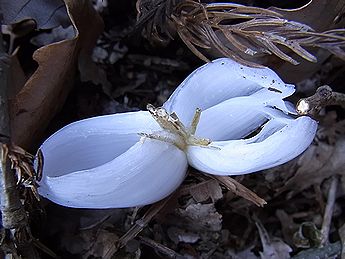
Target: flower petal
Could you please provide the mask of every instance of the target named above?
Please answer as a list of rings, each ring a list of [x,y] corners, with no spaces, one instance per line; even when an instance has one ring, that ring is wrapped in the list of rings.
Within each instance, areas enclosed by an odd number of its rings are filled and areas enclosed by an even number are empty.
[[[228,58],[222,58],[213,61],[197,69],[183,81],[180,85],[174,92],[164,105],[167,111],[176,113],[184,125],[189,125],[193,117],[196,108],[204,110],[228,99],[240,96],[248,96],[264,88],[272,91],[280,95],[280,99],[290,95],[294,92],[294,86],[285,83],[279,78],[277,74],[268,68],[253,68],[244,66]]]
[[[61,129],[46,140],[40,148],[44,156],[44,175],[51,176],[58,176],[71,172],[95,167],[110,161],[127,150],[141,138],[137,133],[144,132],[149,133],[155,131],[160,130],[159,126],[148,112],[141,111],[137,112],[122,113],[91,118],[75,122],[68,125]]]
[[[281,107],[285,110],[285,104],[281,99],[276,97],[276,93],[272,93],[264,89],[265,90],[258,91],[262,93],[249,96],[232,98],[209,108],[202,112],[196,133],[197,136],[209,138],[213,141],[236,139],[245,137],[254,131],[271,117],[270,113],[272,113],[272,107]]]
[[[45,176],[43,180],[40,184],[39,193],[43,196],[63,206],[83,208],[117,208],[146,205],[157,201],[167,196],[171,193],[181,184],[184,179],[187,168],[187,161],[185,153],[180,150],[173,145],[161,141],[149,139],[145,139],[144,142],[138,142],[127,151],[113,160],[100,166],[55,177]]]
[[[294,120],[292,119],[281,118],[277,120],[273,119],[267,125],[259,134],[250,139],[242,140],[235,140],[219,142],[212,142],[211,145],[219,148],[192,146],[188,147],[187,155],[190,165],[204,172],[219,175],[232,175],[249,173],[273,167],[284,163],[294,158],[303,152],[310,144],[314,138],[317,127],[317,122],[308,117],[300,117]]]

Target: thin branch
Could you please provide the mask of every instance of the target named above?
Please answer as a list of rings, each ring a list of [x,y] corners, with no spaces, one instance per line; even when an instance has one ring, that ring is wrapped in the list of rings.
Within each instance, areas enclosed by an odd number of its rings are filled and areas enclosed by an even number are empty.
[[[297,112],[301,115],[305,115],[309,114],[310,115],[317,116],[321,109],[327,106],[332,105],[337,105],[341,106],[345,109],[345,94],[336,92],[333,92],[331,88],[327,85],[323,85],[325,86],[322,86],[317,89],[315,94],[309,97],[301,99],[299,101],[297,104]]]
[[[148,246],[149,246],[158,252],[162,254],[163,254],[169,258],[177,258],[182,256],[178,254],[178,253],[171,249],[153,240],[143,236],[137,236],[137,239],[142,243]]]
[[[8,242],[14,242],[19,254],[24,258],[39,258],[39,257],[31,242],[31,233],[28,224],[27,216],[20,200],[16,182],[16,178],[14,174],[11,170],[11,163],[8,155],[10,151],[10,124],[8,100],[7,96],[8,90],[7,72],[9,68],[10,57],[4,52],[2,45],[2,38],[0,35],[0,165],[0,195],[2,223],[5,230],[5,238],[9,239]],[[16,255],[17,251],[11,251],[12,255]]]
[[[215,179],[231,191],[237,195],[242,197],[260,207],[263,207],[267,202],[252,191],[247,188],[235,180],[230,177],[226,176],[211,176],[213,177],[210,177]]]
[[[118,240],[118,242],[111,246],[108,250],[104,257],[104,259],[109,259],[113,258],[113,256],[118,250],[119,249],[123,247],[131,240],[137,236],[146,226],[157,214],[167,203],[173,195],[170,195],[170,196],[152,205],[151,206],[141,219],[137,220],[133,226]]]
[[[333,176],[331,182],[328,193],[327,202],[324,214],[321,231],[322,237],[320,246],[324,246],[329,243],[329,240],[328,240],[331,222],[333,213],[335,200],[336,198],[336,194],[338,183],[338,178],[337,176]]]
[[[325,258],[338,258],[338,257],[341,253],[341,243],[339,240],[338,242],[332,243],[325,246],[321,248],[313,248],[301,251],[296,255],[291,258],[293,259],[306,259]]]
[[[341,259],[345,259],[345,224],[344,224],[339,228],[338,232],[341,240]]]

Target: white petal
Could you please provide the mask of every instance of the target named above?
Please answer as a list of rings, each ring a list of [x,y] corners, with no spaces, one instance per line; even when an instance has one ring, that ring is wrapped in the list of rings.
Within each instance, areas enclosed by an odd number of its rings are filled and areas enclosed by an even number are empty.
[[[256,94],[249,96],[232,98],[207,109],[201,113],[200,121],[197,128],[196,136],[208,138],[214,141],[236,139],[245,137],[254,131],[270,118],[275,111],[271,108],[279,106],[284,108],[285,104],[282,100],[276,97],[274,93],[264,90],[264,94]],[[279,112],[280,116],[285,116],[281,112],[277,111],[275,112]]]
[[[250,97],[238,97],[223,102],[215,106],[209,108],[201,113],[200,121],[197,128],[196,135],[197,136],[208,138],[214,141],[228,140],[240,138],[246,136],[257,128],[267,120],[263,111],[264,106],[254,98]]]
[[[210,143],[220,148],[220,150],[213,148],[206,148],[195,146],[188,147],[187,155],[190,165],[204,172],[219,175],[232,175],[249,173],[273,167],[284,163],[294,158],[303,152],[310,144],[314,138],[317,127],[317,122],[308,117],[300,117],[294,120],[281,118],[280,120],[274,120],[259,134],[251,139],[243,140],[236,140]],[[284,120],[287,124],[285,126],[281,125]]]
[[[294,104],[288,101],[285,101],[285,105],[287,109],[288,113],[295,115],[299,115],[298,114],[296,110],[296,108]]]
[[[189,125],[196,108],[204,110],[221,102],[230,98],[241,96],[248,96],[264,88],[269,89],[279,94],[281,99],[294,93],[294,86],[286,84],[279,78],[277,74],[268,68],[252,68],[244,66],[230,59],[225,58],[221,58],[204,65],[196,70],[184,80],[163,106],[170,112],[175,112],[185,125]]]
[[[66,174],[58,177],[50,177],[46,176],[43,180],[39,189],[39,193],[43,196],[63,206],[83,208],[117,208],[146,205],[157,201],[167,196],[171,193],[181,184],[184,179],[187,168],[187,161],[185,153],[180,150],[173,145],[157,140],[146,139],[143,143],[139,142],[132,147],[126,152],[109,162],[98,167]]]
[[[47,139],[40,148],[44,156],[44,175],[51,176],[57,176],[78,170],[82,170],[98,166],[107,162],[113,159],[127,150],[140,139],[138,133],[143,132],[149,133],[160,129],[159,125],[155,122],[151,115],[147,112],[136,112],[122,113],[111,115],[95,117],[75,122],[64,127]]]

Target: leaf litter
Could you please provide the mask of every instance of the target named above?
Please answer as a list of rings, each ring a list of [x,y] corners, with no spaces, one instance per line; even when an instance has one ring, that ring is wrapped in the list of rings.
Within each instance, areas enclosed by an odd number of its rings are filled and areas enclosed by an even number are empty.
[[[63,208],[43,201],[47,217],[40,223],[32,215],[31,222],[38,230],[33,233],[55,253],[64,257],[78,256],[82,258],[296,258],[317,255],[324,259],[328,254],[321,249],[330,249],[339,256],[341,252],[337,242],[344,242],[344,207],[342,203],[344,196],[344,111],[335,107],[328,107],[320,113],[318,134],[313,143],[302,156],[286,164],[261,173],[232,178],[216,178],[198,177],[191,171],[181,188],[164,201],[147,207],[134,209],[94,211]],[[99,14],[95,13],[85,1],[79,3],[50,1],[49,11],[62,10],[48,18],[31,11],[30,5],[44,7],[40,1],[30,1],[25,9],[20,1],[11,1],[17,13],[10,13],[4,20],[9,25],[20,22],[25,18],[36,20],[36,29],[45,29],[44,34],[39,34],[42,40],[33,56],[38,63],[38,68],[32,67],[29,72],[17,52],[13,52],[13,69],[23,76],[13,79],[13,85],[22,85],[12,101],[14,141],[24,147],[34,147],[57,112],[62,109],[48,127],[48,133],[73,120],[90,116],[144,108],[147,103],[161,104],[190,71],[203,63],[184,44],[168,26],[160,32],[159,26],[153,27],[155,42],[153,46],[141,36],[140,24],[136,23],[135,1],[97,2]],[[299,82],[308,80],[308,88],[297,87],[299,97],[311,96],[320,85],[331,80],[333,89],[343,93],[343,74],[338,71],[339,61],[334,58],[322,58],[316,53],[319,63],[315,66],[303,61],[296,69],[310,72],[301,74],[300,78],[295,77],[293,70],[286,70],[286,62],[277,61],[272,55],[265,58],[265,64],[271,64],[284,72],[284,77],[290,77]],[[325,6],[325,1],[314,1],[302,8],[286,11],[276,8],[270,8],[287,19],[303,23],[319,31],[325,31],[341,27],[344,7],[339,1],[330,1],[325,15],[328,22],[320,24],[318,6]],[[321,246],[317,241],[323,227],[332,177],[340,177],[331,219],[329,223],[329,242]],[[58,27],[66,29],[72,20],[74,36],[53,35]],[[33,39],[31,31],[15,35],[14,45],[24,49],[20,40],[23,36]],[[165,1],[166,9],[153,9],[166,12],[179,1]],[[143,13],[149,9],[140,9],[149,4],[145,1],[137,1],[137,8]],[[96,41],[102,27],[98,14],[104,19],[105,30]],[[159,20],[159,16],[154,22],[170,24],[166,18]],[[326,74],[319,75],[325,67],[329,69]],[[163,35],[169,35],[162,41],[156,40]],[[257,1],[241,1],[252,5]],[[210,52],[208,57],[217,57],[215,53]],[[90,31],[89,20],[95,25]],[[195,37],[191,43],[201,43]],[[143,32],[148,39],[147,28]],[[70,92],[68,84],[75,88]],[[248,58],[249,63],[257,59]],[[75,73],[79,67],[80,75]]]

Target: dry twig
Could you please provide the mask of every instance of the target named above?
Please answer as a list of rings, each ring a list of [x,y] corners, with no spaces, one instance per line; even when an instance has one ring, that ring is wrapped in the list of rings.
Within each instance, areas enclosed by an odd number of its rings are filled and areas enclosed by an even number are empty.
[[[315,94],[309,97],[305,98],[299,100],[296,107],[297,111],[300,115],[304,115],[308,114],[310,115],[317,116],[321,109],[327,106],[332,105],[337,105],[341,106],[345,109],[345,94],[336,92],[333,92],[331,88],[327,85],[323,85],[325,86],[322,86],[317,89]]]
[[[140,236],[138,236],[137,239],[142,243],[147,245],[151,247],[158,252],[159,252],[162,254],[163,254],[169,258],[176,258],[180,256],[181,257],[180,255],[173,250],[153,240],[146,237]]]
[[[123,247],[131,240],[136,237],[157,214],[167,203],[170,200],[171,196],[168,197],[152,205],[142,218],[136,221],[134,225],[118,240],[119,241],[109,248],[104,258],[106,259],[110,259],[116,253],[118,249]]]
[[[337,176],[333,176],[331,180],[331,182],[328,193],[327,202],[325,210],[322,224],[321,233],[322,237],[320,246],[325,246],[330,241],[328,240],[331,222],[333,213],[334,205],[336,197],[337,186],[338,184],[338,180]]]
[[[341,252],[341,242],[337,241],[339,242],[332,243],[320,248],[313,248],[301,251],[296,255],[291,258],[293,259],[306,259],[325,258],[338,258]]]
[[[341,259],[345,259],[345,224],[344,224],[338,229],[340,230],[338,230],[341,241]]]
[[[234,193],[252,202],[256,205],[260,207],[263,207],[267,202],[256,194],[235,180],[230,177],[224,176],[211,176],[218,181],[227,188]]]
[[[0,191],[2,222],[4,229],[2,235],[2,243],[0,244],[2,249],[9,247],[2,244],[13,242],[16,250],[5,250],[5,254],[12,254],[13,257],[18,258],[19,255],[25,258],[40,258],[32,243],[32,238],[26,213],[20,199],[17,187],[15,176],[11,170],[11,165],[9,157],[10,133],[10,125],[7,94],[8,90],[7,73],[9,58],[2,48],[2,38],[0,38],[0,90],[0,137],[0,158],[1,162],[0,173]]]

